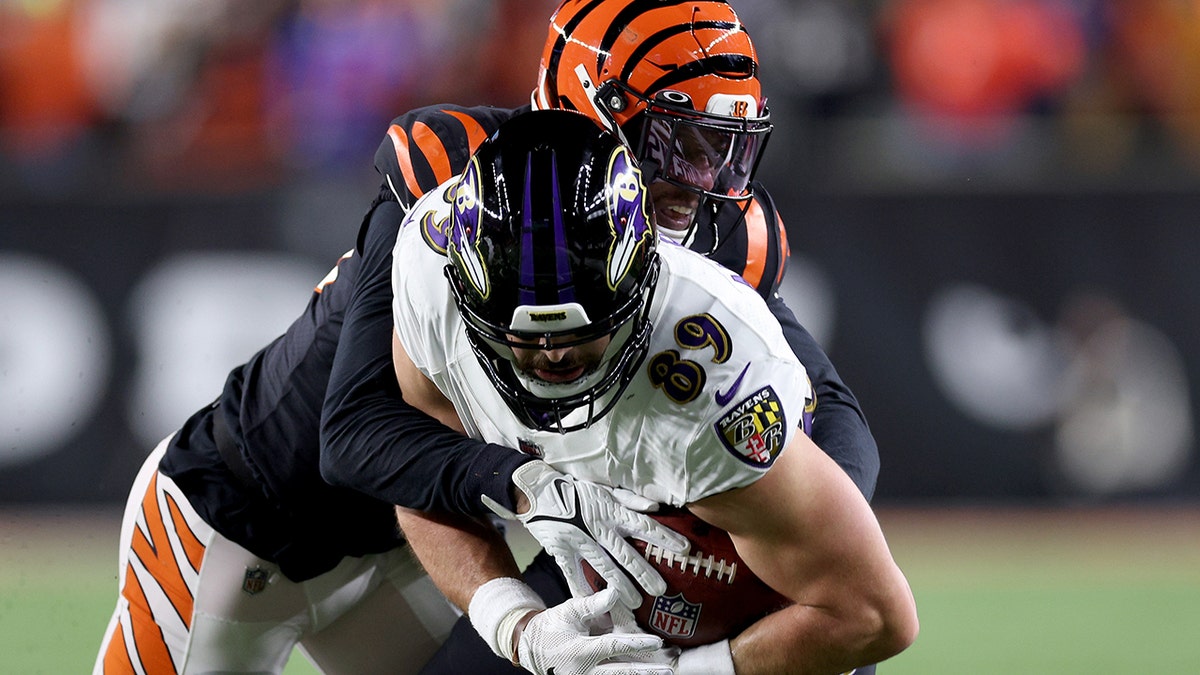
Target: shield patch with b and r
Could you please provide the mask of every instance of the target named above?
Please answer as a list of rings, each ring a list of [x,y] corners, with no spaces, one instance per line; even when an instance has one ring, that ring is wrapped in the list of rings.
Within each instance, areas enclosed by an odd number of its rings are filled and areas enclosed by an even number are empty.
[[[726,448],[741,460],[753,466],[763,468],[769,467],[782,449],[786,435],[786,421],[781,400],[769,385],[758,390],[735,405],[715,423],[715,430]]]

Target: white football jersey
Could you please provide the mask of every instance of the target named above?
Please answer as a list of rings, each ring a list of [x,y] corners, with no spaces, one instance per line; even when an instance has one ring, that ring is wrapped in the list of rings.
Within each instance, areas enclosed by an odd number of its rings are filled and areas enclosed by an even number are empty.
[[[677,506],[753,482],[763,475],[800,427],[809,432],[813,399],[806,371],[788,347],[778,323],[757,293],[737,276],[701,255],[661,238],[658,249],[662,263],[650,317],[653,329],[647,354],[616,406],[588,428],[563,434],[531,429],[520,422],[489,380],[472,349],[444,272],[453,180],[419,199],[403,222],[393,254],[394,326],[411,360],[453,404],[469,436],[538,455],[561,472],[594,482],[626,488],[656,501]]]

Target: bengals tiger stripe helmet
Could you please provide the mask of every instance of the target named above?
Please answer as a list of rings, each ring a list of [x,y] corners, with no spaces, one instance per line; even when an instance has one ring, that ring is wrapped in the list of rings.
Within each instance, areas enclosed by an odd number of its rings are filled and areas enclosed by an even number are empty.
[[[758,76],[759,66],[752,41],[734,11],[725,0],[565,0],[552,16],[533,97],[534,108],[564,108],[582,112],[625,138],[634,149],[649,180],[662,180],[700,195],[713,211],[723,202],[750,200],[748,188],[772,128]]]

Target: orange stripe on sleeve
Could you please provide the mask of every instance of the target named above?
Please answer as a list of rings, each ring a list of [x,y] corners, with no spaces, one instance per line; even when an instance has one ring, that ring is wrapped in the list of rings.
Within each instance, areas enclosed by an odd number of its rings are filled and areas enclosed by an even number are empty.
[[[480,123],[472,117],[464,113],[457,111],[444,110],[443,112],[457,119],[463,126],[467,134],[470,154],[474,154],[479,147],[489,136]]]
[[[769,240],[766,221],[761,205],[757,199],[752,199],[744,218],[746,226],[747,234],[746,266],[741,276],[753,287],[758,288],[762,280],[769,252]]]
[[[131,675],[135,672],[125,641],[123,627],[118,623],[106,648],[103,664],[103,675]]]
[[[193,570],[199,572],[206,546],[200,542],[185,519],[173,496],[166,493],[167,503],[174,526],[176,532],[183,547],[184,551]]]
[[[777,287],[781,282],[784,276],[788,259],[790,258],[790,247],[788,241],[786,228],[781,217],[777,211],[775,214],[779,234],[780,248],[780,262],[775,283]]]
[[[418,198],[423,195],[423,191],[420,187],[413,170],[409,150],[408,137],[404,130],[398,125],[390,125],[388,135],[392,139],[396,154],[397,160],[407,187],[414,196]]]
[[[130,603],[131,626],[134,644],[138,659],[146,673],[169,674],[177,672],[160,627],[154,621],[144,592],[131,566],[126,573],[126,584],[123,592]]]
[[[172,550],[157,502],[157,474],[152,479],[142,504],[142,509],[150,536],[149,540],[140,528],[135,528],[131,548],[133,552],[160,586],[186,626],[190,627],[193,605],[193,599],[191,591],[183,580],[182,573]]]

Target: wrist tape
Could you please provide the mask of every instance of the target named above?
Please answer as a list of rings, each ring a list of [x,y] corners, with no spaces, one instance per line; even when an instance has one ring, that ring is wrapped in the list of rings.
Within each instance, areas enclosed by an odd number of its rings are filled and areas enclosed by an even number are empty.
[[[725,640],[693,648],[686,649],[681,652],[674,669],[675,675],[735,675],[729,641]]]
[[[468,615],[472,625],[494,653],[511,662],[513,658],[513,632],[520,619],[530,612],[544,610],[546,605],[533,589],[520,580],[509,577],[500,577],[491,580],[479,587],[472,596],[468,608]]]

